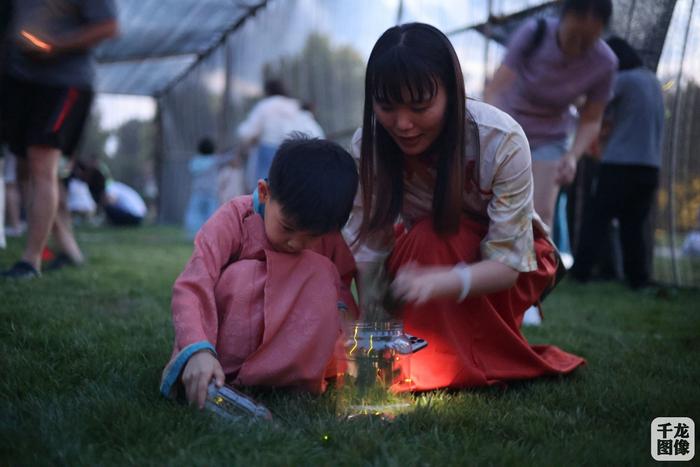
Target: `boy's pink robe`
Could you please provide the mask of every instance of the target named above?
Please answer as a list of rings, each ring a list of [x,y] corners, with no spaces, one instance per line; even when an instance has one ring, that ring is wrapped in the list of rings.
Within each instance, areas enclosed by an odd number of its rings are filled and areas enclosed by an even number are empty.
[[[349,289],[355,270],[354,258],[339,233],[330,234],[321,238],[313,248],[294,255],[273,251],[265,235],[263,218],[253,211],[252,196],[243,196],[234,199],[221,207],[196,236],[193,255],[174,285],[172,303],[173,320],[175,331],[175,349],[168,370],[182,350],[202,342],[212,343],[229,382],[239,385],[258,386],[296,386],[315,393],[323,390],[325,372],[333,356],[340,334],[339,302],[344,303],[352,315],[357,316],[357,309]]]

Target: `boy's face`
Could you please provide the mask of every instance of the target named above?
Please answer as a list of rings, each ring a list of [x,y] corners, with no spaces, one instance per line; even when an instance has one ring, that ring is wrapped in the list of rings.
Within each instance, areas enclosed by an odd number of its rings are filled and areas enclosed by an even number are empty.
[[[282,252],[293,254],[298,253],[307,248],[311,247],[314,242],[320,238],[320,235],[298,229],[290,220],[286,218],[282,210],[280,203],[270,197],[269,190],[266,183],[262,180],[258,182],[258,190],[260,202],[265,202],[264,228],[268,240],[275,250]]]

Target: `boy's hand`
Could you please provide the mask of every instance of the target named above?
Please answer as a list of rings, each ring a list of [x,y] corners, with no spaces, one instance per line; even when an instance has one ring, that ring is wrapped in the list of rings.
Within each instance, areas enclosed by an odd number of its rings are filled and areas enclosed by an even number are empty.
[[[407,302],[412,302],[418,305],[423,304],[431,300],[441,298],[455,298],[459,295],[462,286],[460,277],[451,267],[419,266],[412,263],[404,266],[399,270],[395,279],[391,286],[393,292],[395,296]]]
[[[215,356],[207,350],[201,350],[190,357],[183,371],[181,378],[186,390],[186,395],[190,404],[196,404],[199,409],[203,409],[206,398],[208,386],[213,377],[218,388],[224,384],[225,376],[222,367]]]

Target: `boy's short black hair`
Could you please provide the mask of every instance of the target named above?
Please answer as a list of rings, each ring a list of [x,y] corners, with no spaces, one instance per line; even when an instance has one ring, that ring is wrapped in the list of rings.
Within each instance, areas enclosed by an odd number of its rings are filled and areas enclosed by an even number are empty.
[[[350,154],[338,144],[327,140],[311,139],[304,134],[296,133],[281,144],[270,167],[268,182],[271,198],[279,203],[283,214],[297,229],[311,232],[319,235],[341,229],[347,221],[352,207],[358,184],[357,168]]]
[[[562,17],[568,13],[573,13],[579,15],[584,15],[591,14],[596,18],[600,19],[606,27],[609,24],[613,10],[612,0],[564,0],[562,7]]]

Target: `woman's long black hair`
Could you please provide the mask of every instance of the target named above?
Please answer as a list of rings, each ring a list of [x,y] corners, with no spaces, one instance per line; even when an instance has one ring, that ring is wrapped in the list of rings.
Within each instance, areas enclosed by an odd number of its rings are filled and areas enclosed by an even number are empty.
[[[404,156],[396,143],[377,120],[373,110],[373,102],[402,103],[408,97],[413,102],[436,96],[439,85],[446,91],[447,102],[442,133],[428,151],[435,155],[436,179],[433,196],[433,223],[436,231],[443,234],[454,233],[458,230],[464,187],[466,126],[475,127],[473,120],[466,116],[465,89],[459,60],[448,38],[435,27],[420,23],[411,23],[389,28],[377,41],[369,58],[365,80],[365,94],[360,169],[364,210],[359,239],[394,224],[401,210],[403,197]],[[472,131],[469,143],[476,146],[476,153],[478,158],[478,132]]]

